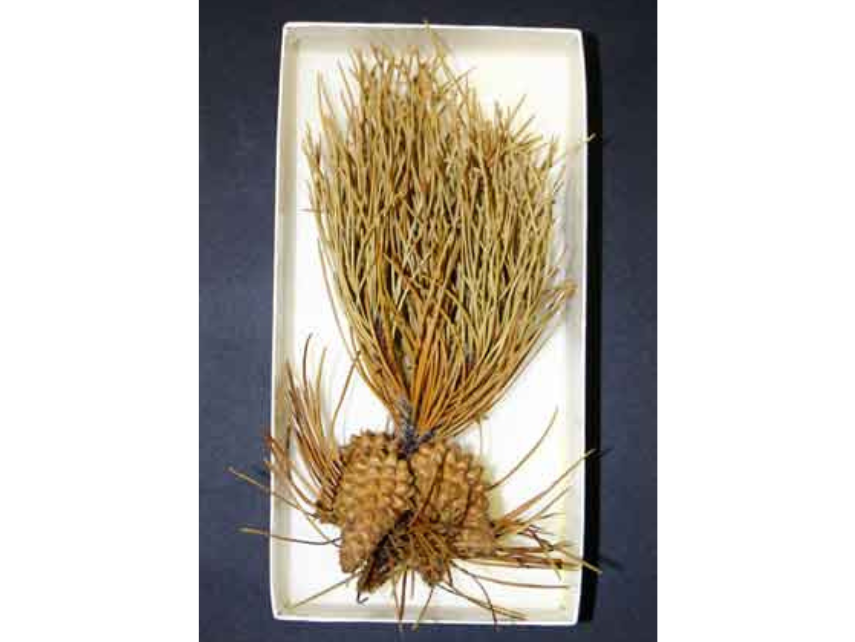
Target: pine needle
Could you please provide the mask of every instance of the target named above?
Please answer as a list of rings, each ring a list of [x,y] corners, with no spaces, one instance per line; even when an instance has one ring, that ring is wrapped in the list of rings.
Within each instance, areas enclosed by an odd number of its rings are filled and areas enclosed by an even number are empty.
[[[318,90],[320,126],[304,138],[304,151],[310,170],[310,208],[317,222],[325,278],[339,326],[362,378],[388,409],[400,436],[407,432],[408,451],[421,435],[437,439],[457,436],[489,412],[539,346],[547,328],[574,289],[563,276],[555,255],[554,202],[559,185],[557,144],[532,132],[532,117],[518,124],[522,101],[512,109],[484,111],[464,76],[453,72],[444,52],[438,48],[427,58],[416,49],[396,54],[381,46],[352,55],[350,68],[338,70],[343,84],[337,111],[321,79]],[[350,328],[346,334],[338,320],[339,309]]]

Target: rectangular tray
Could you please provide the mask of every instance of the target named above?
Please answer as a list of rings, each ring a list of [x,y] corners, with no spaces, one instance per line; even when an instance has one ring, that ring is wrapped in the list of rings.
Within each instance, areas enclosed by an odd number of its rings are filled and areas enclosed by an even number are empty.
[[[585,417],[586,203],[586,92],[582,33],[577,30],[432,25],[432,29],[450,49],[452,65],[461,71],[472,69],[469,78],[487,106],[496,100],[511,107],[525,94],[524,114],[535,116],[534,130],[557,138],[567,153],[564,184],[556,205],[569,271],[579,288],[544,346],[484,423],[481,442],[476,428],[462,438],[474,449],[481,447],[489,475],[495,480],[509,470],[535,443],[557,408],[557,420],[541,448],[491,500],[507,510],[546,487],[583,454]],[[327,404],[336,402],[349,366],[347,354],[336,326],[319,261],[315,222],[308,210],[308,169],[300,148],[307,123],[317,132],[317,79],[322,74],[332,97],[339,92],[337,62],[347,67],[349,50],[379,42],[394,48],[416,44],[429,50],[431,41],[423,25],[375,24],[288,23],[283,28],[278,124],[275,227],[272,434],[282,438],[284,427],[276,395],[286,359],[299,359],[307,337],[312,334],[314,350],[309,364],[316,364],[323,346],[328,349],[324,382]],[[289,606],[342,579],[335,547],[309,546],[270,540],[270,570],[272,609],[276,619],[331,621],[396,621],[391,592],[377,592],[364,604],[356,604],[354,586],[344,586],[296,609]],[[528,624],[568,625],[577,622],[582,572],[572,571],[559,574],[567,590],[521,588],[489,583],[490,597],[495,603],[526,612]],[[341,438],[365,428],[381,429],[387,423],[383,408],[357,376],[342,407],[339,423],[347,428]],[[436,623],[492,623],[491,614],[456,596],[436,591],[424,621]],[[584,523],[584,467],[573,472],[573,489],[563,502],[564,517],[553,522],[555,533],[575,543],[580,555]],[[271,503],[271,532],[297,538],[318,539],[301,515],[274,498]],[[480,573],[519,582],[553,584],[559,581],[554,571],[479,568]],[[409,601],[405,620],[415,620],[428,594],[421,583]],[[466,591],[479,596],[480,589],[470,581]]]

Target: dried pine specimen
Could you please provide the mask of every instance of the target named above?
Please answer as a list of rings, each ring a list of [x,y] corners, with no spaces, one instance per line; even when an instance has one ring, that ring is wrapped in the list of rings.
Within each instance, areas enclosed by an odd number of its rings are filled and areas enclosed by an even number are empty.
[[[490,611],[494,618],[523,619],[522,613],[495,605],[481,582],[497,580],[476,574],[461,563],[522,568],[578,569],[586,563],[572,554],[569,542],[557,541],[542,526],[566,491],[570,469],[526,502],[498,516],[490,512],[490,493],[520,468],[537,446],[497,483],[487,479],[482,463],[453,439],[485,417],[519,373],[575,288],[562,274],[554,250],[557,145],[530,131],[531,121],[518,122],[520,107],[485,111],[464,76],[455,76],[440,46],[427,57],[415,48],[400,55],[381,47],[353,54],[349,70],[341,69],[342,91],[335,101],[319,83],[320,130],[305,132],[304,151],[310,168],[310,192],[328,289],[355,370],[387,408],[393,429],[389,432],[367,429],[340,445],[333,436],[340,403],[327,423],[320,394],[323,360],[313,381],[307,373],[307,346],[300,378],[288,366],[279,393],[287,412],[285,438],[269,441],[275,495],[304,515],[322,539],[299,543],[336,546],[345,582],[356,578],[359,597],[386,585],[392,586],[400,620],[405,610],[407,583],[419,578],[432,588],[451,592]],[[453,583],[452,573],[464,573],[482,588],[483,596],[468,595]],[[339,528],[340,538],[328,538],[319,523]],[[544,586],[501,581],[523,587]]]

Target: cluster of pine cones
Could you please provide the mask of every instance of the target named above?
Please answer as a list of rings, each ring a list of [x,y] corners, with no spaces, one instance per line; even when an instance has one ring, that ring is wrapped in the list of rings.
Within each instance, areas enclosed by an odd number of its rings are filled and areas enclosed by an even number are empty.
[[[424,443],[407,458],[402,452],[396,437],[388,433],[366,431],[353,437],[339,452],[341,472],[335,489],[323,489],[319,496],[332,499],[320,500],[316,507],[320,520],[341,528],[340,565],[345,573],[359,573],[359,592],[371,592],[387,581],[398,570],[414,569],[431,587],[448,577],[450,560],[489,556],[496,548],[496,538],[488,514],[487,488],[483,478],[483,468],[472,455],[463,451],[459,445],[442,440]]]

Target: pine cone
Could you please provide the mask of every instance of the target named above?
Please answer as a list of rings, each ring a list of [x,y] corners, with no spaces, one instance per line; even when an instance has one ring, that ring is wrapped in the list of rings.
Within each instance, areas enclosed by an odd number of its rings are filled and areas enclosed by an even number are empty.
[[[462,557],[472,557],[489,556],[495,551],[496,543],[496,538],[488,516],[489,504],[483,477],[483,468],[479,465],[472,465],[467,474],[467,480],[470,485],[469,502],[463,521],[462,527],[454,543],[455,550]]]
[[[348,443],[341,450],[341,458],[345,466],[352,458],[370,456],[376,453],[381,452],[386,453],[393,449],[396,444],[394,436],[388,433],[369,431],[366,430],[352,437]]]
[[[354,498],[350,496],[339,501],[343,471],[349,461],[356,457],[369,457],[374,453],[385,452],[392,447],[393,436],[386,433],[365,431],[351,438],[348,444],[340,448],[338,462],[342,469],[342,473],[334,484],[326,484],[321,487],[315,504],[316,514],[320,522],[341,526],[344,522],[344,517],[342,513],[342,501],[348,506],[352,505]]]
[[[406,460],[398,460],[396,444],[391,436],[380,433],[364,433],[353,438],[343,450],[344,468],[332,515],[342,530],[342,544],[340,552],[340,564],[344,572],[353,572],[368,559],[382,539],[396,524],[400,516],[412,506],[412,480]]]
[[[430,523],[435,531],[445,536],[460,557],[472,557],[490,555],[495,550],[495,537],[488,516],[489,503],[487,498],[482,466],[476,463],[472,454],[466,453],[456,444],[440,442],[424,444],[410,459],[416,486],[416,511],[420,510],[419,521]]]
[[[463,451],[458,445],[441,442],[424,444],[409,461],[415,478],[417,510],[421,510],[420,517],[426,521],[440,524],[448,529],[453,529],[462,525],[470,503],[470,494],[473,484],[480,482],[482,468],[473,462],[473,456]],[[483,507],[486,507],[486,498],[482,492]]]
[[[395,436],[385,433],[367,431],[353,437],[340,451],[342,475],[335,493],[331,495],[335,500],[317,504],[319,516],[340,527],[342,538],[340,562],[343,571],[349,573],[361,568],[359,592],[370,592],[385,583],[401,564],[417,571],[428,585],[434,585],[446,578],[452,557],[469,558],[489,555],[495,551],[495,536],[488,515],[488,501],[482,466],[459,446],[448,442],[430,442],[422,445],[408,461],[400,455]]]
[[[422,521],[429,522],[440,522],[441,506],[436,498],[442,485],[442,476],[444,464],[449,448],[446,442],[429,442],[420,447],[413,455],[410,460],[410,466],[413,473],[416,489],[416,508]]]

